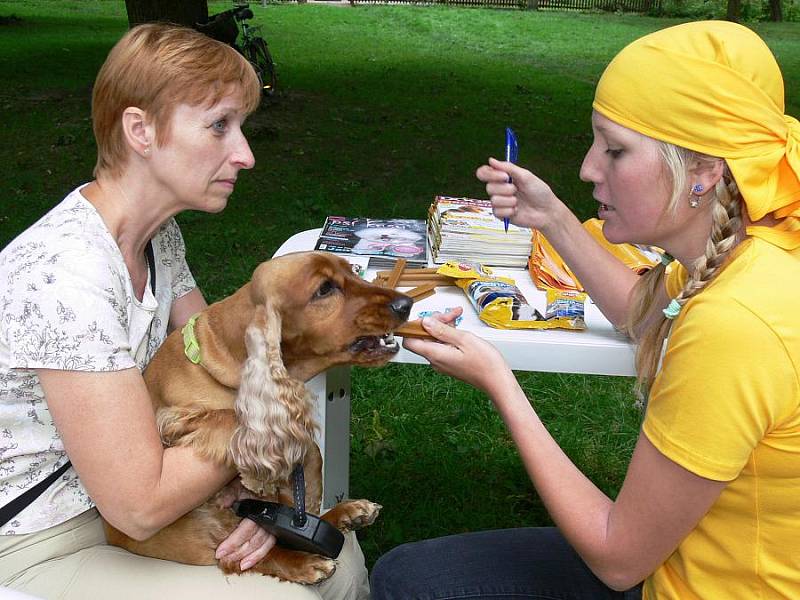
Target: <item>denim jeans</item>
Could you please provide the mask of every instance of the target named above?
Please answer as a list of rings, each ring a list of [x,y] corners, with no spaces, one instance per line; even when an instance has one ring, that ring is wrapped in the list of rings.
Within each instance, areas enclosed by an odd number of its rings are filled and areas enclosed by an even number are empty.
[[[614,591],[602,583],[589,569],[556,528],[522,528],[468,533],[401,545],[381,557],[372,571],[372,600],[404,600],[531,599],[564,600],[603,599],[636,600],[641,599],[641,585],[624,592]]]

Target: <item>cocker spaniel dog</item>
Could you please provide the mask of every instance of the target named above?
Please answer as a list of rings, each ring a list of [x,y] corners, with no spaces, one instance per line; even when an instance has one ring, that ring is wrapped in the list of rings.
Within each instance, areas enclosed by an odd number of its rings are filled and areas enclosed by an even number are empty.
[[[237,467],[242,485],[262,499],[293,505],[290,475],[296,463],[304,464],[307,511],[319,515],[322,494],[321,457],[314,438],[313,402],[303,382],[332,366],[345,364],[375,366],[386,363],[399,348],[390,333],[407,320],[413,300],[396,291],[365,282],[354,275],[350,265],[341,258],[322,252],[299,252],[261,263],[249,282],[232,295],[206,308],[192,324],[199,351],[191,361],[185,337],[179,330],[170,334],[144,373],[165,446],[190,446],[201,456]],[[138,554],[195,565],[216,564],[227,573],[240,572],[236,562],[215,559],[215,550],[241,520],[221,503],[224,490],[145,541],[134,540],[105,523],[108,542]],[[315,583],[332,575],[336,563],[330,558],[275,546],[264,559],[249,570],[300,583]],[[333,507],[322,518],[343,531],[373,523],[381,506],[366,500],[346,500]]]

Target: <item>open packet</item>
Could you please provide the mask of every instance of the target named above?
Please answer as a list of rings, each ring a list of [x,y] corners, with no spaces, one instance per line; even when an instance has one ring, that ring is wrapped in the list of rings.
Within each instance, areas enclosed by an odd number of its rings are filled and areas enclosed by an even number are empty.
[[[553,289],[583,292],[583,287],[578,279],[541,232],[533,229],[532,236],[532,251],[528,262],[531,278],[536,287],[543,290]],[[595,218],[584,221],[583,226],[599,244],[636,273],[641,274],[654,267],[660,260],[658,249],[625,243],[621,244],[611,244],[602,233],[603,221]]]
[[[544,315],[530,304],[516,285],[514,280],[506,277],[495,276],[490,268],[476,263],[449,261],[437,269],[437,274],[453,277],[457,286],[462,289],[477,312],[480,320],[490,326],[501,329],[549,329],[558,328],[574,330],[585,329],[584,311],[585,293],[574,291],[551,289],[547,291],[547,303]]]

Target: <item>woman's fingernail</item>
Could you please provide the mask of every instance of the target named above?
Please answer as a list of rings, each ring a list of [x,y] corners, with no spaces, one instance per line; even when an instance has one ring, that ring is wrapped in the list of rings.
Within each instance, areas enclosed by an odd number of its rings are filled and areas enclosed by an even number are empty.
[[[244,560],[240,563],[240,569],[243,571],[248,569],[253,566],[254,563],[252,561]]]

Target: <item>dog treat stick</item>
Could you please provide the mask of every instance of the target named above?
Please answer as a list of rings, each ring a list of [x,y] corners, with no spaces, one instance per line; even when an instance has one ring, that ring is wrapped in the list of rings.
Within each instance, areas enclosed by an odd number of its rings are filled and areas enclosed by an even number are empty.
[[[449,276],[436,274],[409,275],[407,269],[401,273],[397,286],[403,285],[399,282],[406,282],[406,285],[415,286],[430,282],[440,282],[439,285],[454,285],[454,278]],[[379,271],[373,281],[386,281],[390,276],[391,272],[387,272],[387,274],[383,274]]]
[[[420,320],[414,320],[416,321],[411,321],[404,324],[399,328],[394,331],[394,334],[404,337],[413,338],[423,338],[434,339],[423,327]]]
[[[453,278],[448,276],[435,274],[428,274],[410,275],[404,272],[402,275],[401,279],[405,281],[440,281],[445,282],[452,281]]]
[[[407,296],[412,298],[416,302],[435,294],[435,288],[437,284],[435,282],[418,286],[408,291],[404,292]]]
[[[451,277],[434,273],[416,273],[410,270],[405,270],[402,274],[402,279],[407,280],[433,280],[441,278],[453,279]],[[380,272],[376,273],[378,277],[390,277],[392,272]]]
[[[430,268],[410,268],[404,270],[404,274],[411,276],[436,274],[438,267],[432,267]],[[387,270],[376,271],[377,276],[388,276],[393,271]]]
[[[448,286],[455,285],[455,279],[447,276],[435,275],[429,275],[423,278],[417,279],[415,278],[407,279],[404,272],[400,279],[397,283],[397,287],[415,287],[427,284],[435,283],[438,286]]]
[[[400,280],[406,265],[406,259],[401,258],[397,260],[397,261],[394,267],[388,277],[386,285],[387,288],[394,289],[397,285],[398,281]]]
[[[423,300],[429,297],[434,295],[436,293],[435,285],[428,290],[413,297],[414,302],[418,302]]]

